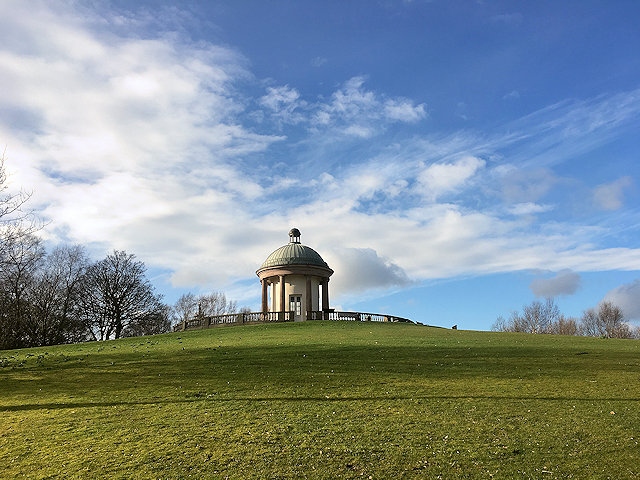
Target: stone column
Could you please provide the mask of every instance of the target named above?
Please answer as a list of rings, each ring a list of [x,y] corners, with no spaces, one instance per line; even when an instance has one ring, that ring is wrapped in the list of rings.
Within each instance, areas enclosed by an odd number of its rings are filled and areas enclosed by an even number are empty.
[[[286,298],[285,279],[285,275],[280,275],[279,277],[280,293],[280,311],[285,312],[287,308],[286,305]]]
[[[329,310],[329,293],[328,288],[329,278],[323,278],[321,283],[322,289],[322,310],[325,312]]]
[[[311,318],[310,312],[313,310],[312,294],[311,279],[307,274],[306,279],[306,312],[307,312],[306,316],[306,320],[310,320]]]
[[[268,283],[266,278],[261,279],[262,287],[262,313],[267,313],[268,311],[268,300],[267,295]]]

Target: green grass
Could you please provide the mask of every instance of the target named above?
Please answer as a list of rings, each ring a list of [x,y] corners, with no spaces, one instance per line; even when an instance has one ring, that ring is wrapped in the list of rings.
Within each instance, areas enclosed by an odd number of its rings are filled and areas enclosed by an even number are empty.
[[[309,322],[221,328],[107,342],[0,352],[0,477],[5,478],[532,478],[639,478],[640,470],[640,341],[458,331],[399,324],[340,322]]]

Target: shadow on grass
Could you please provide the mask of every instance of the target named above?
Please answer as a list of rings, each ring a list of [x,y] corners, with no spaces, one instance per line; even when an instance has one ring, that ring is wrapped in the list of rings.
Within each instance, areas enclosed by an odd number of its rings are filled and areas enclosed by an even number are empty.
[[[81,408],[125,407],[137,406],[164,405],[199,402],[206,403],[246,402],[251,403],[278,402],[305,402],[322,403],[349,402],[420,401],[492,400],[499,401],[538,401],[571,402],[591,401],[604,402],[639,402],[640,398],[590,397],[563,397],[510,396],[476,395],[472,396],[462,395],[437,395],[431,396],[426,395],[422,396],[395,396],[361,397],[355,396],[333,397],[320,396],[316,397],[243,397],[208,398],[195,397],[182,399],[137,401],[128,402],[124,401],[90,402],[51,403],[28,404],[5,406],[0,406],[0,412],[11,412],[45,410],[55,410]]]

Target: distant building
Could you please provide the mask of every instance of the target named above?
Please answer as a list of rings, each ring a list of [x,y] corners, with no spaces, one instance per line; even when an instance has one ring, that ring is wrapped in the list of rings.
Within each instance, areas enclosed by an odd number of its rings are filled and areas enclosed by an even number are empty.
[[[271,253],[256,272],[261,281],[262,289],[262,313],[273,312],[291,312],[293,316],[290,320],[299,321],[313,318],[311,312],[329,312],[329,292],[328,285],[330,277],[334,272],[316,251],[300,242],[301,232],[296,228],[292,228],[289,233],[290,242]]]

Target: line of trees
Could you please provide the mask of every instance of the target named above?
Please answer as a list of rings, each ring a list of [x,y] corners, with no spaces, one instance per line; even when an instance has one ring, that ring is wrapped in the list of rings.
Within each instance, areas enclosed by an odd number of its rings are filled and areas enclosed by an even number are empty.
[[[101,260],[91,262],[83,246],[60,246],[47,253],[36,235],[26,234],[11,239],[1,238],[2,250],[0,254],[0,349],[8,349],[113,339],[170,332],[173,325],[200,315],[208,316],[237,312],[237,304],[220,292],[198,295],[188,293],[181,296],[173,306],[166,305],[147,278],[145,265],[134,256],[123,251],[115,251]]]
[[[91,262],[83,246],[60,246],[47,253],[38,238],[29,233],[8,241],[3,237],[0,255],[0,349],[21,348],[88,341],[97,341],[170,332],[173,325],[200,315],[208,316],[237,312],[237,304],[218,291],[201,295],[189,293],[181,296],[173,306],[166,305],[147,278],[145,265],[134,256],[123,251],[115,251],[101,260]]]
[[[115,251],[99,261],[90,262],[84,248],[77,246],[58,247],[49,253],[45,252],[39,239],[32,235],[27,235],[9,245],[5,244],[0,272],[0,349],[19,348],[96,340],[100,340],[165,332],[171,328],[167,307],[146,278],[144,264],[136,260],[134,255],[121,251]]]
[[[84,246],[58,246],[48,253],[37,233],[41,227],[34,214],[25,208],[31,194],[21,191],[16,194],[9,191],[4,163],[4,156],[0,156],[0,349],[22,348],[154,334],[170,331],[173,323],[178,323],[188,316],[234,313],[237,307],[235,302],[228,301],[224,294],[217,292],[198,296],[191,294],[183,295],[173,307],[166,305],[147,278],[145,265],[132,254],[117,250],[98,261],[91,261]]]
[[[492,326],[492,330],[496,331],[553,334],[593,336],[607,338],[640,338],[640,328],[629,325],[625,320],[622,310],[611,302],[603,301],[596,307],[585,310],[579,319],[564,316],[553,298],[548,298],[543,301],[537,299],[528,305],[523,306],[522,312],[513,311],[508,319],[500,315]]]

